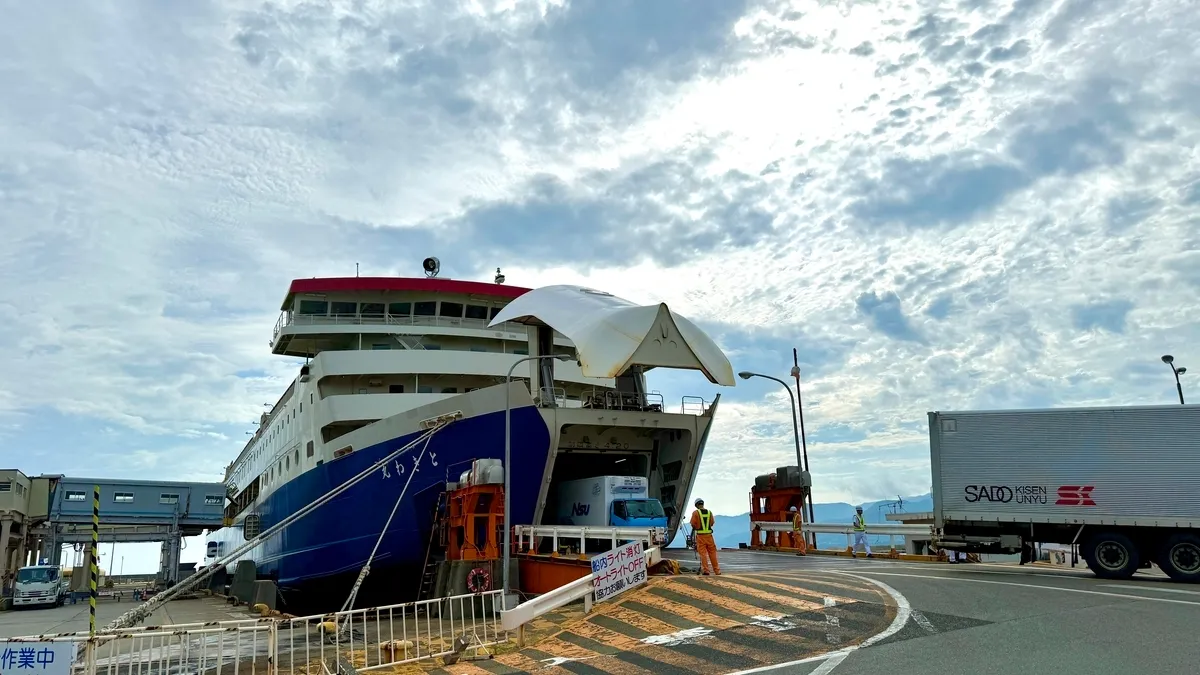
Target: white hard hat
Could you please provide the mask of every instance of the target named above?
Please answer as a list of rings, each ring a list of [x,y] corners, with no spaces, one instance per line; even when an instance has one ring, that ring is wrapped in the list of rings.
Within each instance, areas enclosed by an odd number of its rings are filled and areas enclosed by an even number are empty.
[[[797,507],[795,506],[791,506],[789,510],[792,512],[796,512],[797,511]]]

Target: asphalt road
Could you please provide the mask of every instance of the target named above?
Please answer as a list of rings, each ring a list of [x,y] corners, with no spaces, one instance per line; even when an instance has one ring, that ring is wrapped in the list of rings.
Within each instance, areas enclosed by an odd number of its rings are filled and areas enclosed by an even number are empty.
[[[978,564],[957,565],[838,559],[823,560],[811,557],[790,562],[794,566],[876,580],[893,589],[909,609],[907,619],[896,622],[895,633],[846,654],[768,670],[779,675],[877,675],[914,672],[935,673],[1009,674],[1039,672],[1094,675],[1167,672],[1200,673],[1200,640],[1196,640],[1196,627],[1200,622],[1200,586],[1174,584],[1159,575],[1138,575],[1131,581],[1115,582],[1097,579],[1088,571]],[[767,554],[729,553],[726,558],[743,569],[753,564],[753,557]],[[785,563],[778,558],[761,561],[769,568],[778,568]]]

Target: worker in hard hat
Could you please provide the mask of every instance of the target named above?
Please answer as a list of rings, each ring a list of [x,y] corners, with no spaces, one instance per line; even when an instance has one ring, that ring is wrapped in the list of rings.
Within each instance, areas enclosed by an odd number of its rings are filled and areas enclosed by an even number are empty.
[[[790,534],[791,547],[799,549],[799,553],[806,553],[806,542],[803,533],[803,518],[796,506],[791,506],[789,510],[792,527],[792,531]]]
[[[712,512],[704,508],[704,500],[696,499],[694,503],[696,509],[691,516],[690,523],[695,536],[696,548],[701,563],[701,575],[720,574],[716,545],[713,536],[713,526],[715,517]]]
[[[852,523],[852,527],[854,534],[855,542],[851,552],[852,557],[857,557],[857,551],[860,544],[864,547],[865,553],[867,557],[871,557],[871,549],[866,537],[866,525],[862,507],[858,506]]]

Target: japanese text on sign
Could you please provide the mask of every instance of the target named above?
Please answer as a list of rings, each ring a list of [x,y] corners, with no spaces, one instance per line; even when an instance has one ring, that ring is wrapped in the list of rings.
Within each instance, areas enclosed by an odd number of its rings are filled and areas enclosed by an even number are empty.
[[[620,546],[606,553],[593,557],[591,561],[595,599],[598,602],[609,598],[646,581],[647,575],[645,554],[640,541]]]
[[[69,675],[74,655],[74,644],[68,642],[48,643],[28,643],[0,641],[0,675],[12,675],[18,673],[29,673],[37,675]]]

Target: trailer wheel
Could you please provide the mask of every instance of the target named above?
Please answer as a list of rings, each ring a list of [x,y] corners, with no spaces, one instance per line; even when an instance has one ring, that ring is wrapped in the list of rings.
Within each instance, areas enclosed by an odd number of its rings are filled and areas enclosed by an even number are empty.
[[[1181,533],[1170,536],[1164,545],[1160,564],[1166,574],[1175,581],[1189,583],[1200,583],[1200,537],[1189,534]]]
[[[1091,537],[1084,546],[1082,553],[1089,568],[1096,576],[1106,579],[1127,579],[1133,576],[1140,567],[1141,562],[1138,549],[1128,537],[1116,532],[1101,532]]]

